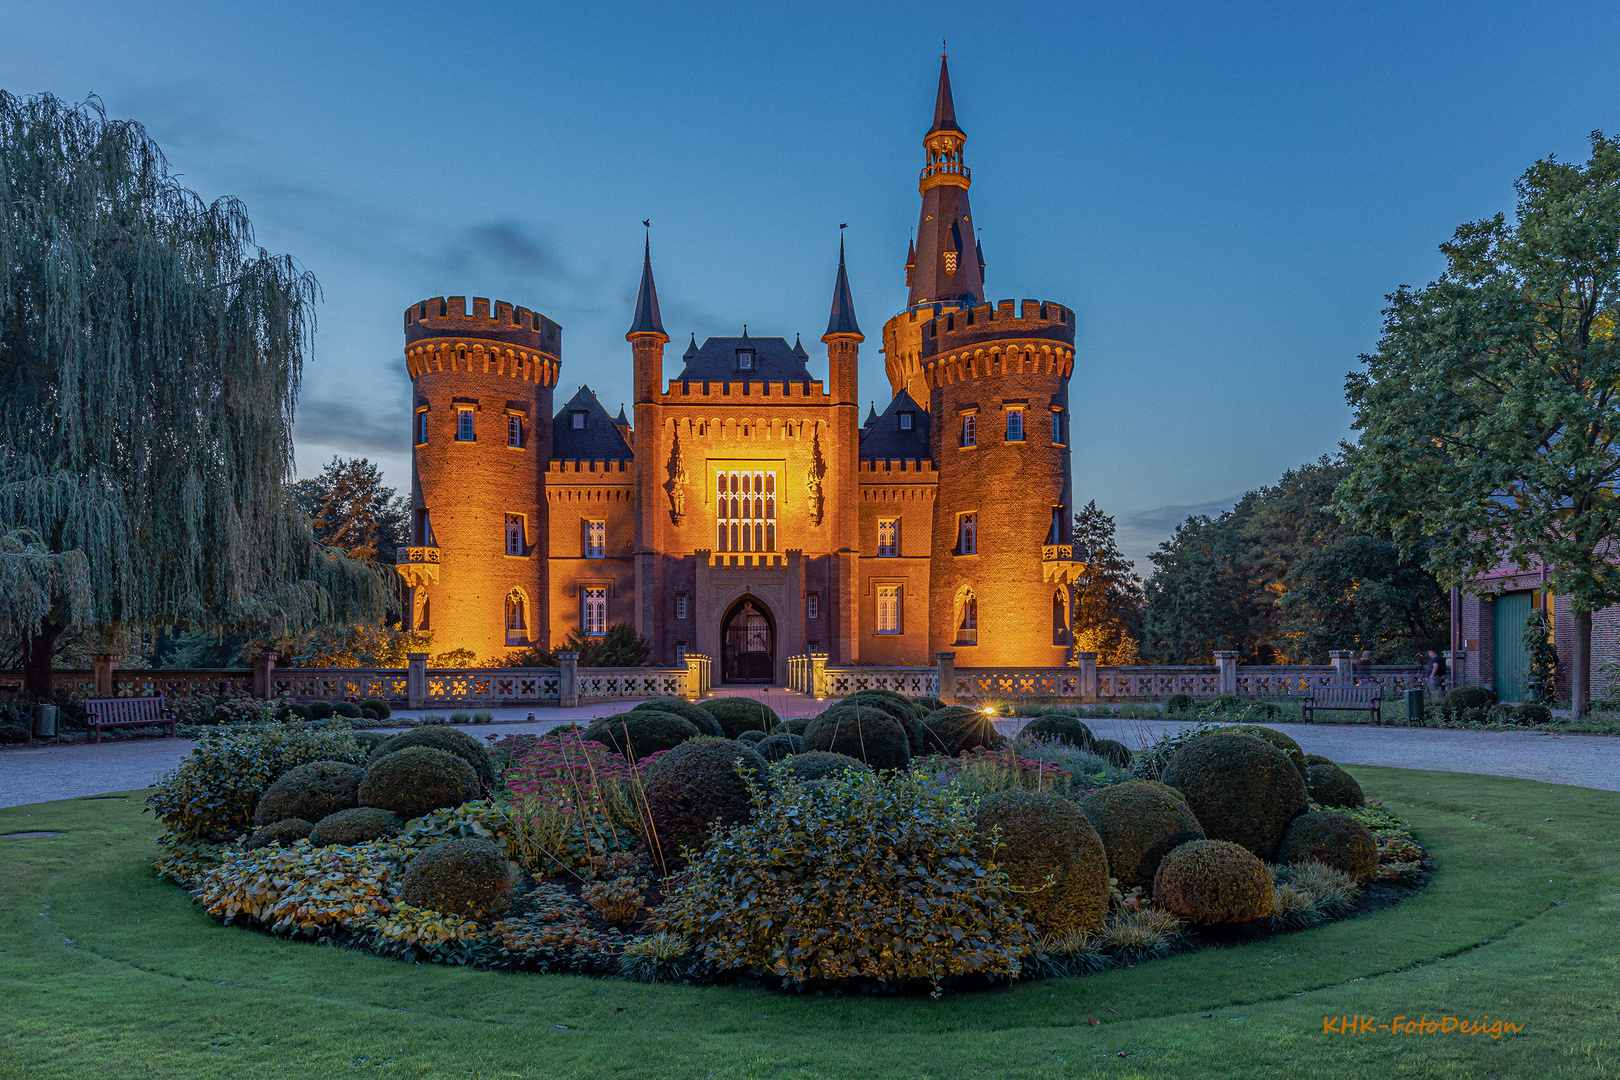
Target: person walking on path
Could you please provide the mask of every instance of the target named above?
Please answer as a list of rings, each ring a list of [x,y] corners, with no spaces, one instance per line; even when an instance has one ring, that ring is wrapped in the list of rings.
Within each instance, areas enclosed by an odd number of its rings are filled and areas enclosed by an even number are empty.
[[[1425,680],[1430,693],[1437,696],[1443,693],[1445,688],[1446,665],[1443,659],[1435,649],[1429,649],[1424,670]]]

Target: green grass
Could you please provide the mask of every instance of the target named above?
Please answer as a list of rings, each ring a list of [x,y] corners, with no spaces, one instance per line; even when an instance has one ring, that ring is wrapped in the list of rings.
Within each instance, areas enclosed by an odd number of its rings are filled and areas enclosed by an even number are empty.
[[[671,987],[409,965],[220,926],[198,912],[181,891],[155,880],[147,863],[156,826],[138,801],[69,801],[0,810],[0,832],[61,828],[61,837],[0,841],[0,1078],[251,1077],[1186,1077],[1612,1077],[1620,1074],[1620,929],[1614,889],[1620,878],[1620,794],[1510,779],[1356,766],[1359,782],[1407,817],[1439,867],[1428,890],[1392,910],[1247,946],[1207,950],[1133,968],[944,998],[798,997],[754,989]],[[1510,1038],[1322,1034],[1324,1015],[1498,1018],[1524,1025]]]

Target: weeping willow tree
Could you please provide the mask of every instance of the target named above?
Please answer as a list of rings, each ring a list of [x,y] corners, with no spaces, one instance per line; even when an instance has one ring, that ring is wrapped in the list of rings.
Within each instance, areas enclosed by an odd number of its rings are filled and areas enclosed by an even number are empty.
[[[39,698],[49,694],[52,651],[58,635],[74,625],[113,638],[130,628],[172,625],[293,633],[327,620],[378,617],[389,594],[385,578],[373,569],[320,547],[286,491],[292,468],[291,428],[303,361],[312,341],[317,282],[288,258],[259,249],[243,204],[229,197],[209,203],[178,183],[154,140],[136,122],[109,120],[97,100],[74,107],[50,95],[22,99],[0,91],[0,629],[26,641],[26,689]]]

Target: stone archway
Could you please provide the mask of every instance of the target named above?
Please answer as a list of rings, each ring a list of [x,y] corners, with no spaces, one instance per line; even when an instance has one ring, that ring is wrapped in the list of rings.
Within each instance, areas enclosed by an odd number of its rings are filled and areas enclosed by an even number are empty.
[[[769,685],[774,681],[776,669],[776,621],[769,607],[758,597],[750,593],[744,595],[730,606],[721,622],[720,681],[724,684],[742,684]]]

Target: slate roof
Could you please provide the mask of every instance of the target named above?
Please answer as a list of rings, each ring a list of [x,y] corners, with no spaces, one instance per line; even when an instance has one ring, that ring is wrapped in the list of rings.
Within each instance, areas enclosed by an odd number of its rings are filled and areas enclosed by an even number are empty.
[[[662,324],[650,260],[650,236],[644,243],[644,266],[639,288],[636,310],[632,326],[626,336],[642,333],[657,333],[667,337]]]
[[[845,265],[843,241],[840,237],[840,256],[828,326],[826,333],[829,336],[837,334],[853,334],[858,336],[861,332],[857,323]]]
[[[931,460],[929,425],[929,414],[903,389],[893,399],[876,423],[862,430],[859,455],[862,460]],[[903,411],[913,414],[913,427],[908,431],[900,429],[900,415]]]
[[[552,460],[633,460],[632,451],[595,395],[587,386],[582,385],[580,389],[557,414],[553,421]],[[585,426],[581,429],[572,428],[572,412],[585,412]]]
[[[943,131],[961,132],[954,110],[954,104],[946,58],[942,55],[934,121],[928,134]]]
[[[689,349],[685,365],[675,381],[698,382],[806,382],[812,378],[806,366],[806,356],[801,346],[797,351],[782,338],[756,338],[744,337],[710,337],[694,354]],[[744,347],[755,350],[755,361],[752,371],[741,371],[737,365],[736,352]]]

